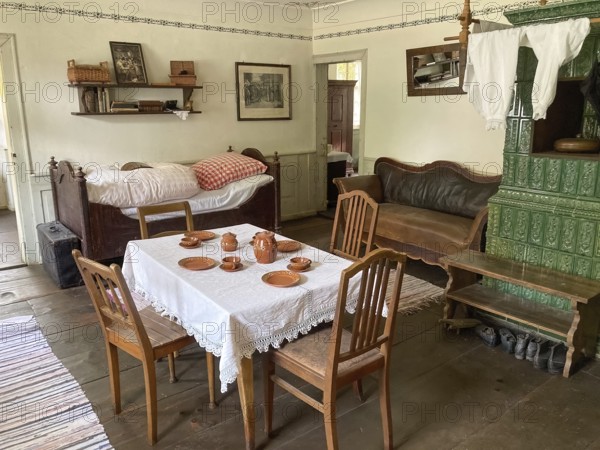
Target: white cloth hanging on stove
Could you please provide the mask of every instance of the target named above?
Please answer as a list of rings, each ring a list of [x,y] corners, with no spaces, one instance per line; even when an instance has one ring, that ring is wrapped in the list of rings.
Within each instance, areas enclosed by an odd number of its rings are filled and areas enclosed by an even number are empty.
[[[534,119],[545,118],[547,109],[555,98],[559,67],[577,57],[590,28],[589,18],[570,19],[559,23],[535,25],[470,35],[466,68],[463,86],[475,108],[486,121],[486,129],[491,130],[504,127],[512,102],[519,45],[532,47],[539,61],[535,76],[532,95]]]
[[[534,81],[534,88],[532,92],[533,114],[533,120],[544,119],[548,108],[552,103],[555,97],[559,70],[562,65],[568,63],[579,54],[585,38],[590,33],[590,23],[588,18],[575,20],[571,19],[565,22],[553,24],[525,27],[524,45],[532,48],[538,60]]]

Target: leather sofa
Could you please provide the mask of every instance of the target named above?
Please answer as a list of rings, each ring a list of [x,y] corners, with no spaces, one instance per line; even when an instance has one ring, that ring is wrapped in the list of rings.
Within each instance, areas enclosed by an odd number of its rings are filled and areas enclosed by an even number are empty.
[[[340,193],[363,190],[379,203],[379,214],[374,242],[379,247],[391,248],[406,253],[409,258],[422,260],[426,263],[440,265],[439,260],[442,256],[453,255],[466,249],[483,250],[488,213],[487,200],[497,192],[502,176],[488,176],[477,174],[465,167],[450,161],[437,161],[421,166],[408,165],[389,158],[380,158],[375,161],[374,174],[333,179]]]

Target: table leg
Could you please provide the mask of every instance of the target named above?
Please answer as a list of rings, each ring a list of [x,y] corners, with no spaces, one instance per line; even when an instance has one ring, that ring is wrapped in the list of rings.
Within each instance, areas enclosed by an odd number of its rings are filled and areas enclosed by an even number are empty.
[[[241,361],[241,369],[237,379],[244,425],[244,430],[247,450],[254,450],[255,446],[255,413],[254,406],[253,371],[253,364],[251,358],[243,358]]]

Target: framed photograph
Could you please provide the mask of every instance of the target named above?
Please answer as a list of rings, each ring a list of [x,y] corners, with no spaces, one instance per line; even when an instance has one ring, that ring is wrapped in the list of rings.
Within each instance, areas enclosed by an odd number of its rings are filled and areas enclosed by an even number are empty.
[[[110,46],[116,78],[118,84],[134,84],[147,85],[148,81],[142,51],[141,44],[109,41]]]
[[[253,63],[243,63],[237,62],[235,66],[236,70],[237,114],[237,120],[291,120],[291,104],[290,99],[291,77],[291,65],[280,65]]]

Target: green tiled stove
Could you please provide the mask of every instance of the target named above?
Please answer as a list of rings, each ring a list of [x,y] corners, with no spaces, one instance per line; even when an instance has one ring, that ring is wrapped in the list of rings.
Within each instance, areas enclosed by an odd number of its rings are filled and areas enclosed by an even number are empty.
[[[573,138],[577,132],[588,138],[600,137],[600,127],[593,111],[580,92],[580,84],[600,56],[600,24],[595,24],[577,58],[561,68],[556,100],[548,111],[547,120],[535,122],[532,118],[531,94],[537,59],[531,49],[522,47],[519,54],[516,93],[508,119],[504,149],[503,178],[499,192],[491,198],[486,250],[488,254],[552,269],[600,281],[600,160],[598,154],[572,154],[558,153],[553,150],[553,141],[563,138]],[[600,0],[575,0],[504,13],[512,25],[519,26],[578,17],[600,17]],[[487,279],[486,283],[498,290],[564,310],[570,310],[570,303],[564,299],[530,289],[500,281]]]

